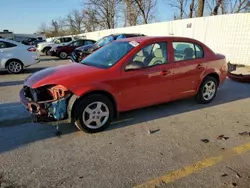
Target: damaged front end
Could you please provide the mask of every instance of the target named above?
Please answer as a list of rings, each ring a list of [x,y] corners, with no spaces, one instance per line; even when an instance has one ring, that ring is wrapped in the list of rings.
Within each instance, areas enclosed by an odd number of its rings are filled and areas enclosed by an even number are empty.
[[[25,85],[23,88],[20,92],[20,98],[21,102],[31,113],[35,118],[36,123],[37,122],[48,122],[55,121],[64,120],[68,118],[67,112],[67,108],[68,102],[72,94],[68,89],[60,85],[46,85],[48,86],[44,86],[34,89]]]

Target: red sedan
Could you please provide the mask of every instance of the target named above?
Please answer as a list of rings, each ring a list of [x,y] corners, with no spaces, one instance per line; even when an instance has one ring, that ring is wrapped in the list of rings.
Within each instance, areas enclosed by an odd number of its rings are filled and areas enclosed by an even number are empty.
[[[205,45],[198,41],[193,39],[178,37],[137,37],[124,39],[110,43],[87,57],[80,63],[74,63],[45,69],[35,73],[25,80],[24,88],[20,92],[21,101],[32,113],[36,115],[39,121],[55,121],[67,119],[73,123],[81,130],[91,132],[97,132],[106,128],[112,119],[117,117],[118,113],[187,97],[195,96],[196,100],[200,103],[208,103],[212,101],[216,95],[217,89],[224,81],[227,75],[227,67],[225,56],[215,53]]]

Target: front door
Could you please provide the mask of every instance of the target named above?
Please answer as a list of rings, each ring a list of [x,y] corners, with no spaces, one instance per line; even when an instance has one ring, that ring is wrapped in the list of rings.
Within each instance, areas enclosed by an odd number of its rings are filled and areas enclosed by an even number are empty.
[[[201,46],[197,44],[186,42],[172,42],[173,52],[174,50],[174,56],[172,59],[172,61],[174,65],[174,69],[173,86],[175,98],[179,98],[191,96],[195,94],[197,87],[200,82],[200,77],[204,70],[205,70],[204,59],[204,54],[203,50]]]
[[[171,100],[171,92],[173,72],[173,65],[168,62],[167,46],[167,42],[160,42],[151,44],[143,48],[137,53],[134,56],[130,62],[126,64],[122,77],[120,81],[121,86],[122,110],[129,110],[141,107],[152,105],[166,101]],[[129,69],[133,63],[136,63],[141,67],[136,69],[130,70]]]

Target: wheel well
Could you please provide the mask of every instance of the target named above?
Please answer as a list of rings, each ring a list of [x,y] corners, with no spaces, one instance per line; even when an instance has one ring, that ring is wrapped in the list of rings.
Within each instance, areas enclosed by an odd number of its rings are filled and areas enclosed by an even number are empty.
[[[6,69],[8,65],[11,61],[17,61],[21,63],[23,67],[24,65],[22,61],[18,59],[13,58],[11,59],[10,59],[6,62],[5,67]]]
[[[216,73],[211,73],[206,76],[207,77],[209,76],[215,78],[217,81],[218,86],[220,83],[219,75]]]
[[[117,104],[115,99],[112,94],[109,93],[105,91],[101,90],[96,90],[98,91],[93,91],[85,94],[80,97],[77,99],[76,100],[73,105],[72,108],[72,110],[71,117],[74,113],[74,111],[78,103],[86,97],[94,94],[97,94],[105,96],[112,102],[114,108],[115,114],[114,113],[116,119],[118,117],[118,113]]]
[[[51,49],[53,47],[47,46],[43,48],[42,52],[45,52],[46,49]]]

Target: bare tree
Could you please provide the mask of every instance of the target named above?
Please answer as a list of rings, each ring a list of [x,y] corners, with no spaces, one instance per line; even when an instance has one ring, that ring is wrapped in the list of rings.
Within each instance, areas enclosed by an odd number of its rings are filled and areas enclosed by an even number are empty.
[[[59,25],[57,21],[52,20],[51,23],[51,33],[55,36],[59,36]]]
[[[218,10],[221,5],[222,5],[223,1],[224,0],[217,0],[217,2],[213,10],[213,15],[218,15]]]
[[[86,2],[85,0],[86,10],[87,11],[93,12],[95,13],[95,17],[98,21],[101,26],[102,27],[106,29],[115,28],[115,21],[117,14],[117,9],[120,2],[120,0],[87,0]]]
[[[179,16],[176,16],[175,14],[175,19],[183,19],[185,17],[189,17],[190,15],[188,16],[186,12],[186,8],[188,3],[188,0],[167,0],[168,3],[170,7],[175,8],[179,10]],[[191,10],[191,6],[190,4],[190,8]],[[192,10],[193,12],[193,8],[192,6]]]
[[[195,2],[195,0],[192,0],[190,6],[189,18],[192,18],[193,16],[194,9],[195,7],[194,8]]]
[[[96,16],[96,10],[92,9],[86,9],[88,10],[83,10],[84,18],[84,20],[85,32],[90,32],[95,31],[99,29],[104,29],[104,27],[100,26],[99,22]]]
[[[198,3],[198,8],[197,17],[203,17],[205,2],[205,0],[199,0]]]
[[[132,0],[132,2],[136,4],[141,14],[143,21],[144,24],[148,24],[154,17],[153,15],[154,11],[154,9],[156,6],[156,0]]]
[[[70,13],[67,15],[66,20],[66,24],[69,28],[70,29],[72,34],[78,34],[82,32],[84,28],[84,16],[83,12],[76,9],[74,10]]]
[[[46,23],[42,23],[38,30],[39,33],[45,33],[49,31],[49,29]]]
[[[138,7],[137,8],[137,4],[131,0],[123,0],[124,4],[125,4],[124,9],[125,9],[124,12],[124,19],[125,21],[124,26],[133,26],[138,24],[139,22],[140,15],[140,11]]]
[[[250,1],[248,0],[228,0],[229,2],[229,7],[230,11],[228,12],[233,13],[248,12],[249,12],[250,8]]]

